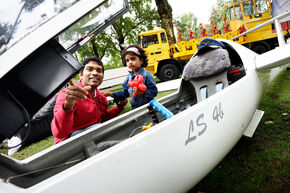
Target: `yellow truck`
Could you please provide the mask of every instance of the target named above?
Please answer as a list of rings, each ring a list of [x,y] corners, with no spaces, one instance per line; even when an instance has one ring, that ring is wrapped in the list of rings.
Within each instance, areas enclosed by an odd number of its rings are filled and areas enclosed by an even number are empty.
[[[205,37],[201,39],[196,39],[191,36],[191,41],[180,40],[183,38],[179,38],[179,43],[169,45],[165,29],[159,29],[147,31],[139,34],[138,37],[138,44],[145,50],[148,57],[148,66],[145,68],[162,81],[165,81],[179,78],[184,66],[197,50],[197,46],[202,39],[206,37],[217,39],[227,39],[232,40],[232,38],[269,20],[272,19],[272,8],[270,0],[246,0],[234,3],[227,7],[230,19],[230,24],[225,26],[223,34],[215,33],[211,36],[205,36],[206,33],[201,34]],[[278,45],[276,32],[273,25],[267,25],[267,26],[232,41],[234,41],[247,47],[258,53],[262,53],[272,49]],[[290,33],[290,21],[281,23],[283,33],[287,38]],[[179,32],[178,37],[182,36]]]

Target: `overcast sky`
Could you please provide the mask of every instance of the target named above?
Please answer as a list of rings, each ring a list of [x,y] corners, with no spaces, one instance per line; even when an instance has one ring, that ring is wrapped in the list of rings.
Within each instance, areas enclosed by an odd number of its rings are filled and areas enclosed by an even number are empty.
[[[168,1],[171,6],[173,10],[173,16],[176,17],[186,13],[191,12],[198,18],[198,23],[202,23],[205,24],[210,23],[208,20],[210,15],[210,11],[212,7],[216,4],[216,0],[168,0]]]

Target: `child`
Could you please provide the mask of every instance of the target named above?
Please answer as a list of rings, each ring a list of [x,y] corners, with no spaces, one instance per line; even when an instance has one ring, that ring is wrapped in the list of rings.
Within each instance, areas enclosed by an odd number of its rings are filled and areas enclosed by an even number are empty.
[[[148,65],[147,61],[147,57],[143,49],[136,45],[132,45],[125,49],[122,53],[122,59],[123,61],[131,71],[129,73],[123,84],[123,90],[116,92],[105,92],[104,95],[106,96],[110,96],[117,100],[126,98],[130,96],[130,102],[133,110],[134,109],[149,102],[157,95],[158,91],[156,85],[155,80],[151,73],[143,69]],[[130,80],[134,80],[137,75],[143,75],[143,83],[147,88],[144,92],[135,87],[132,88],[128,83]],[[133,96],[134,93],[134,98]]]

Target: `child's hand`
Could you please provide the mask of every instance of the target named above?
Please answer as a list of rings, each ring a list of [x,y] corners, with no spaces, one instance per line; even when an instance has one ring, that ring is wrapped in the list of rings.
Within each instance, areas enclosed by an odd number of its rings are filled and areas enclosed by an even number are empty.
[[[140,95],[138,96],[143,95],[144,95],[145,92],[140,90],[136,87],[133,87],[133,93],[136,95]]]

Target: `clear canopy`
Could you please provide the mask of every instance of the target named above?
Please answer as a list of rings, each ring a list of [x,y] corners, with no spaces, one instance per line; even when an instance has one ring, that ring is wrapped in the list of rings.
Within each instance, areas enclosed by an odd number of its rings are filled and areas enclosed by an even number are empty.
[[[0,55],[16,43],[20,41],[39,27],[76,3],[82,0],[9,0],[1,4],[0,11]],[[94,30],[112,18],[117,13],[124,8],[124,1],[116,0],[104,0],[105,2],[81,19],[58,37],[59,42],[67,49],[76,43],[82,41],[86,36],[91,34]]]
[[[108,20],[114,16],[117,13],[124,8],[124,2],[119,0],[111,0],[107,1],[99,7],[92,11],[80,20],[59,36],[59,41],[62,45],[64,48],[68,49],[74,45],[77,42],[82,45],[82,44],[86,43],[89,38],[95,30],[101,26]]]
[[[31,33],[40,26],[63,11],[70,7],[74,4],[80,0],[10,0],[3,3],[1,3],[0,12],[0,55],[7,49]]]

